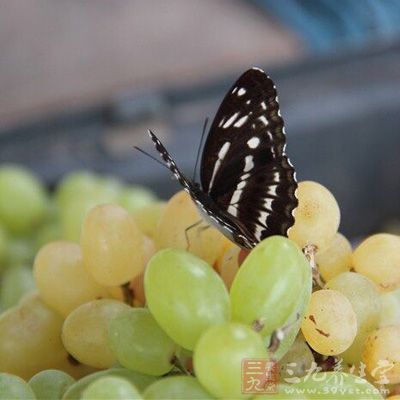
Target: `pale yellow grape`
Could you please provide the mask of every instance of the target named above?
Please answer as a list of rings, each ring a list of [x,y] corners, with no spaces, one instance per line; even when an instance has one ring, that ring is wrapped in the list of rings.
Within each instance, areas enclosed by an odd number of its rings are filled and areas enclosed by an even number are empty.
[[[220,275],[228,289],[230,288],[236,275],[239,270],[239,254],[241,250],[238,246],[233,246],[227,249],[221,258],[219,267],[219,271]]]
[[[296,193],[299,203],[295,213],[295,224],[288,230],[289,238],[294,241],[302,248],[309,244],[315,245],[320,250],[328,246],[337,232],[340,221],[340,210],[336,200],[332,194],[327,188],[320,184],[312,181],[304,181],[299,183]]]
[[[35,400],[36,398],[34,393],[29,384],[19,377],[14,375],[0,372],[0,400]]]
[[[302,332],[306,340],[314,350],[324,355],[335,355],[341,353],[351,346],[357,332],[357,318],[350,302],[342,293],[334,290],[320,290],[313,293],[301,327]]]
[[[188,231],[189,247],[185,236],[185,230],[202,219],[195,205],[189,195],[185,191],[180,191],[173,196],[168,202],[158,224],[158,228],[155,237],[155,241],[157,249],[172,248],[186,250],[194,254],[203,259],[211,265],[215,262],[223,246],[223,235],[214,228],[210,227],[206,230],[202,231],[197,228],[209,225],[204,222],[200,225],[191,229]]]
[[[367,372],[376,380],[388,379],[386,383],[395,384],[400,382],[400,325],[395,326],[387,326],[374,331],[367,338],[364,345],[363,356],[363,360],[366,365]]]
[[[380,298],[381,302],[382,311],[381,312],[379,327],[390,325],[400,325],[400,288],[393,291],[381,294]]]
[[[81,362],[96,368],[109,368],[115,363],[116,359],[108,343],[108,331],[111,320],[117,316],[131,309],[128,305],[114,300],[105,299],[92,301],[84,304],[75,309],[66,319],[62,328],[62,340],[65,347],[72,356]]]
[[[83,261],[84,266],[99,284],[106,286],[114,286],[124,284],[140,274],[143,268],[143,235],[137,226],[133,217],[125,210],[121,207],[113,205],[100,205],[92,209],[87,215],[82,226],[81,239],[81,245]]]
[[[352,248],[350,242],[341,233],[337,233],[329,244],[329,246],[316,253],[316,261],[320,275],[325,282],[326,282],[343,272],[349,271],[351,267]]]
[[[380,294],[373,282],[363,275],[353,272],[345,272],[335,277],[326,284],[326,289],[330,289],[338,291],[345,295],[352,305],[357,317],[357,327],[358,325],[357,335],[353,343],[341,356],[347,363],[355,364],[359,364],[361,360],[362,347],[365,339],[369,332],[377,328],[379,323],[381,310]]]
[[[25,379],[29,379],[34,375],[44,369],[58,369],[63,370],[75,377],[80,377],[89,371],[85,366],[72,364],[61,341],[61,331],[63,320],[61,316],[47,306],[35,293],[24,298],[19,305],[12,308],[0,315],[0,371],[18,375]]]
[[[166,206],[166,202],[157,201],[159,202],[153,202],[133,213],[136,222],[138,226],[143,233],[151,238],[154,238],[156,233],[158,224],[162,214]]]
[[[286,378],[300,377],[305,375],[310,368],[314,359],[313,353],[305,341],[303,335],[299,334],[296,338],[292,346],[289,350],[279,361],[280,373],[281,379]]]
[[[71,242],[63,241],[57,241],[45,245],[38,253],[35,259],[34,266],[34,275],[37,287],[43,300],[51,307],[65,317],[73,310],[80,305],[89,301],[106,297],[110,297],[106,288],[100,286],[86,270],[83,266],[81,252],[79,245]]]
[[[400,287],[400,237],[396,235],[381,233],[369,237],[360,244],[353,253],[352,262],[354,270],[366,276],[376,283],[383,291],[390,291]]]

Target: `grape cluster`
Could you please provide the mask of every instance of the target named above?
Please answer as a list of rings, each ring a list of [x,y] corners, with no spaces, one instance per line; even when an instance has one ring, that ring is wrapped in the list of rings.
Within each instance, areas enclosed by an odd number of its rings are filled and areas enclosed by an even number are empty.
[[[0,261],[2,266],[0,298],[0,399],[194,399],[287,398],[380,399],[399,390],[400,374],[400,236],[380,234],[369,237],[354,250],[348,240],[338,232],[340,212],[337,202],[327,188],[315,182],[300,182],[297,195],[299,200],[294,226],[288,232],[288,237],[273,236],[262,241],[248,254],[205,223],[187,231],[188,227],[199,221],[199,214],[186,192],[179,192],[166,202],[158,201],[149,191],[86,172],[74,173],[63,179],[51,197],[37,179],[21,168],[8,166],[0,169]],[[244,386],[246,361],[260,361],[279,366],[273,394],[264,393],[260,387],[249,389]]]

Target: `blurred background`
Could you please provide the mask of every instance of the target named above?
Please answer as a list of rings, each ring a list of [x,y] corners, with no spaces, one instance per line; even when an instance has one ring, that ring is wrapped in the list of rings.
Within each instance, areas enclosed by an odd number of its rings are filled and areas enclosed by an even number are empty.
[[[374,231],[400,216],[400,0],[394,0],[134,0],[68,0],[0,0],[0,163],[21,163],[37,172],[51,188],[68,171],[86,168],[148,186],[165,198],[179,189],[166,170],[133,149],[134,144],[152,152],[146,131],[149,127],[156,132],[176,159],[179,166],[190,176],[193,168],[204,119],[213,116],[226,91],[243,71],[254,65],[260,66],[270,74],[277,84],[282,114],[285,119],[289,154],[297,170],[299,179],[317,180],[327,186],[337,198],[342,210],[342,232],[353,237]]]

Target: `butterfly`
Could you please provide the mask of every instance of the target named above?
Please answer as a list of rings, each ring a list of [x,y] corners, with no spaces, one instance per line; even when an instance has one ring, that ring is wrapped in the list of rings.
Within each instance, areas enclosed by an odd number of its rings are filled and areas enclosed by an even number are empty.
[[[243,73],[227,93],[220,106],[212,123],[203,149],[200,167],[200,183],[187,179],[178,168],[175,162],[155,134],[149,130],[149,135],[161,157],[179,182],[192,198],[204,220],[222,232],[226,237],[244,249],[251,249],[263,239],[272,235],[287,235],[288,230],[294,223],[294,211],[298,204],[295,194],[297,183],[294,169],[285,153],[286,139],[283,120],[280,113],[276,86],[269,76],[259,68],[254,67]]]

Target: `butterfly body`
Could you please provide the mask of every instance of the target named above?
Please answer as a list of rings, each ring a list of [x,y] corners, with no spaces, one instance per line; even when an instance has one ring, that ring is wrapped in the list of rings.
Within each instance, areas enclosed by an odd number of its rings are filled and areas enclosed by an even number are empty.
[[[252,68],[244,73],[235,83],[224,98],[212,124],[204,147],[201,163],[200,184],[190,181],[182,174],[165,148],[154,134],[149,131],[150,136],[164,161],[183,187],[191,196],[203,217],[230,239],[243,248],[251,249],[264,238],[273,235],[287,235],[288,230],[294,223],[293,212],[298,203],[295,193],[297,186],[294,169],[285,153],[286,142],[283,121],[279,111],[278,98],[274,82],[259,68]]]

